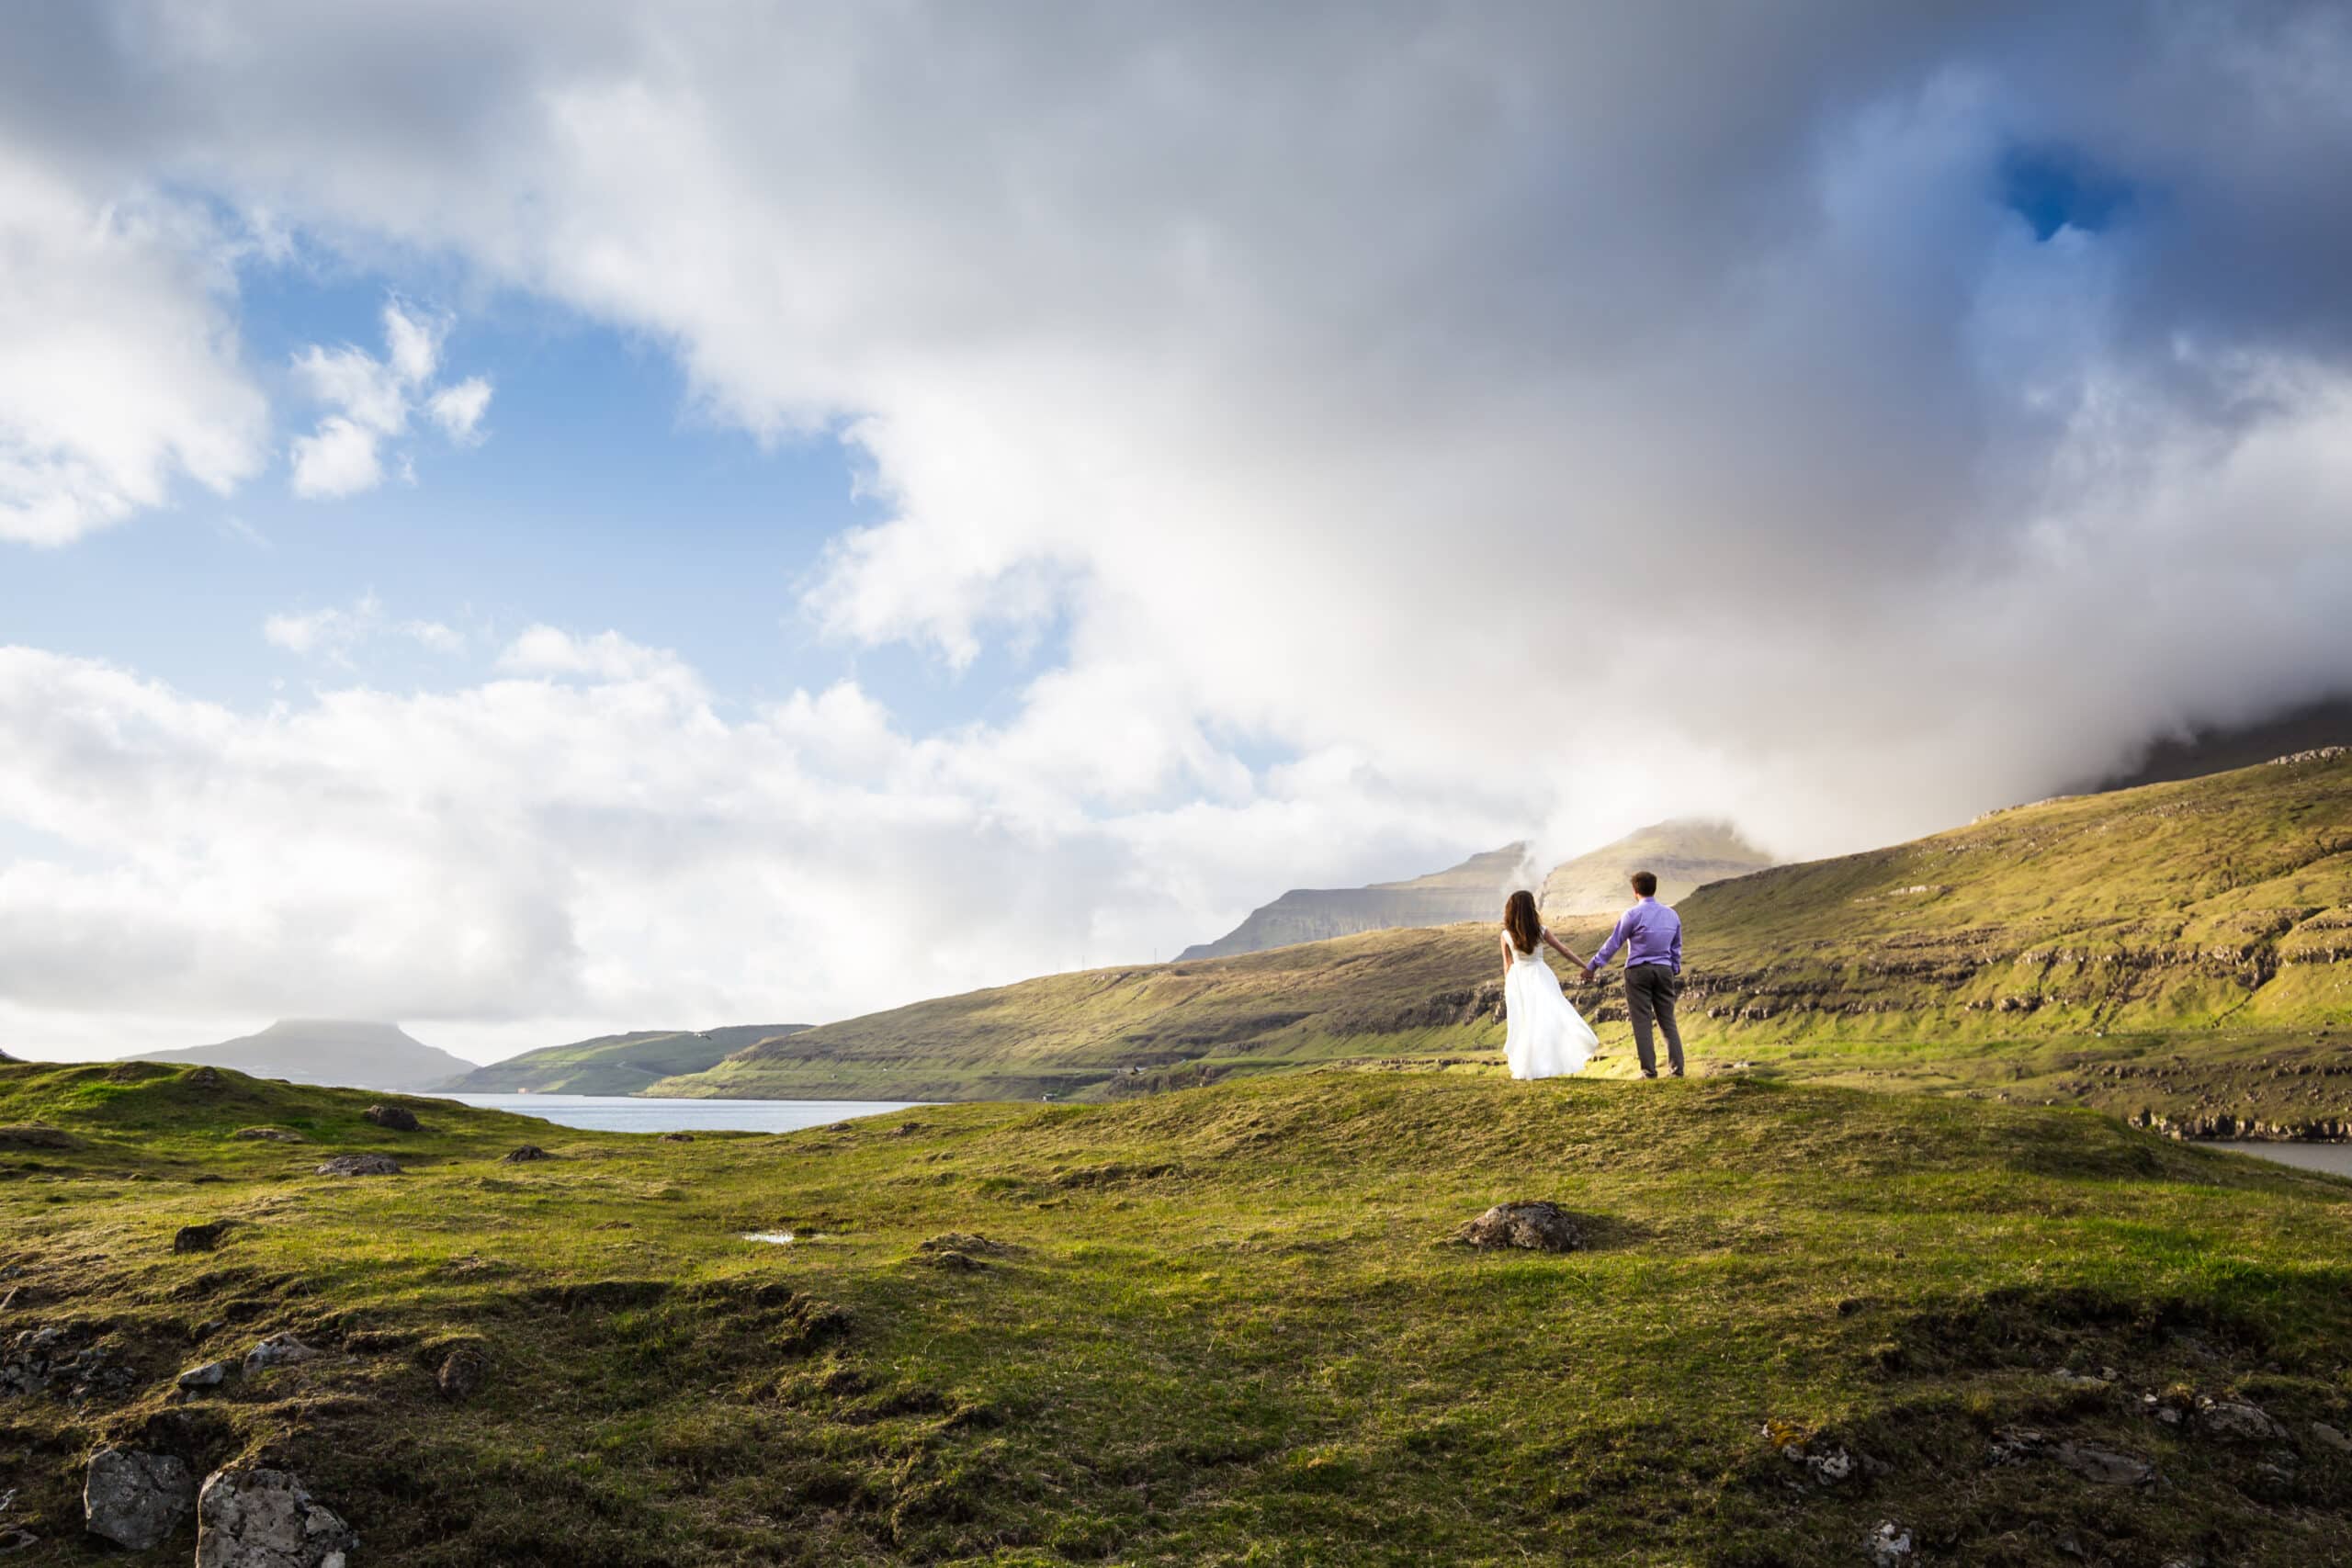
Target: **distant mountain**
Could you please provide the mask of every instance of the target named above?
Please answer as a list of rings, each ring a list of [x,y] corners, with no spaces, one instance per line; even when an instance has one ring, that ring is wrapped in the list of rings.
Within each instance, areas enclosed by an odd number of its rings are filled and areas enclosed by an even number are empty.
[[[1396,927],[1428,927],[1498,915],[1502,899],[1524,874],[1525,843],[1516,843],[1472,857],[1451,869],[1417,878],[1353,889],[1295,889],[1254,911],[1232,931],[1216,941],[1188,947],[1178,961],[1226,956]]]
[[[1747,841],[1728,824],[1692,820],[1679,820],[1652,825],[1611,844],[1559,864],[1544,879],[1540,903],[1547,916],[1616,915],[1632,901],[1628,880],[1634,872],[1647,869],[1659,877],[1659,898],[1673,905],[1702,886],[1769,868],[1774,860]]]
[[[417,1093],[470,1071],[474,1064],[418,1041],[394,1023],[333,1020],[282,1020],[255,1034],[206,1046],[142,1055],[134,1060],[209,1065],[271,1079]]]
[[[1533,880],[1524,842],[1474,856],[1455,867],[1419,878],[1351,889],[1294,890],[1252,912],[1239,926],[1221,939],[1185,949],[1179,961],[1227,956],[1391,928],[1425,928],[1471,920],[1496,920],[1507,893]],[[1542,902],[1547,914],[1570,916],[1618,911],[1629,901],[1627,877],[1634,870],[1650,869],[1660,876],[1661,895],[1670,903],[1702,885],[1768,867],[1775,863],[1724,824],[1697,821],[1661,822],[1554,868],[1543,881]]]
[[[797,1033],[808,1026],[798,1024],[726,1026],[707,1031],[647,1031],[621,1033],[535,1050],[469,1071],[437,1087],[450,1093],[560,1093],[612,1096],[635,1094],[661,1077],[701,1072],[735,1052],[766,1040]]]

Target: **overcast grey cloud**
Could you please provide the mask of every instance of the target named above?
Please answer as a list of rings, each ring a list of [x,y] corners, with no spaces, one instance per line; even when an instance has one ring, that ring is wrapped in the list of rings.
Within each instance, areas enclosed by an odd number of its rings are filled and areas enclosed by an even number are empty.
[[[251,415],[208,254],[291,231],[343,255],[422,254],[647,336],[677,356],[704,413],[781,440],[845,430],[889,504],[778,606],[851,645],[911,642],[953,665],[996,640],[1066,626],[1069,651],[1004,725],[947,738],[901,737],[851,694],[811,696],[791,733],[721,726],[720,749],[778,747],[805,793],[710,818],[685,780],[604,892],[676,878],[703,832],[820,812],[866,829],[763,840],[775,897],[810,931],[878,886],[953,887],[958,925],[985,926],[1010,900],[1073,903],[1050,943],[989,937],[926,962],[940,986],[1193,940],[1289,879],[1316,882],[1315,844],[1538,838],[1566,852],[1674,811],[1725,813],[1787,854],[1827,852],[1926,830],[2112,769],[2162,732],[2246,719],[2352,682],[2352,17],[2340,5],[1221,6],[616,6],[97,4],[29,11],[0,65],[0,164],[60,193],[52,228],[139,191],[204,204],[208,223],[118,288],[189,317],[196,368],[230,387],[198,439],[181,399],[41,429],[0,365],[0,519],[60,538],[153,500],[175,451],[188,480],[227,489],[251,471]],[[586,818],[527,809],[496,844],[418,840],[415,863],[480,865],[483,953],[527,977],[501,1008],[579,1016],[658,989],[679,954],[598,923],[570,867]],[[636,666],[605,674],[615,708],[700,732],[695,705]],[[40,775],[16,761],[20,799],[146,760],[95,734]],[[488,994],[395,968],[368,1003],[474,1016]],[[257,919],[283,918],[224,815],[197,852],[236,872]],[[1633,692],[1670,715],[1654,744],[1630,751],[1611,718]],[[901,999],[844,953],[832,1010]],[[343,709],[394,729],[422,721],[423,703],[355,695]],[[462,700],[570,702],[542,671]],[[757,1011],[757,981],[705,976],[709,1005]],[[107,918],[139,930],[169,880],[157,871]],[[114,815],[83,830],[106,858],[145,852]],[[54,473],[120,452],[62,513]],[[213,1006],[253,1004],[268,986],[207,979]],[[466,774],[459,800],[514,787],[494,764]],[[182,742],[246,734],[252,716],[215,716]],[[207,767],[262,788],[229,740]],[[1296,761],[1254,773],[1238,755],[1268,748]],[[86,901],[94,874],[45,871]]]

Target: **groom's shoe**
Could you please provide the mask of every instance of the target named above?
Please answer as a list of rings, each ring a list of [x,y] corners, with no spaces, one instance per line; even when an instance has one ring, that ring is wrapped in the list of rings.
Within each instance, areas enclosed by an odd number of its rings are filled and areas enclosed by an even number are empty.
[[[1657,1073],[1654,1070],[1645,1070],[1640,1074],[1643,1078],[1655,1080],[1658,1077]]]

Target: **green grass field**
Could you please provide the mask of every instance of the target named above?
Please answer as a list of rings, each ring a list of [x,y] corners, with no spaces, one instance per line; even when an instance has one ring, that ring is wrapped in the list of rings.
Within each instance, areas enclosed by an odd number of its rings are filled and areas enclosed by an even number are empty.
[[[6,1335],[59,1327],[115,1380],[77,1404],[64,1389],[0,1397],[0,1463],[39,1562],[96,1560],[78,1536],[82,1461],[103,1440],[180,1446],[202,1467],[255,1453],[288,1462],[364,1536],[355,1565],[961,1562],[1851,1564],[1883,1521],[1912,1534],[1920,1563],[2309,1565],[2352,1560],[2352,1464],[2314,1425],[2352,1428],[2352,1184],[2170,1143],[2092,1113],[1758,1080],[1512,1082],[1487,1069],[1302,1070],[1102,1105],[965,1104],[780,1136],[588,1134],[423,1100],[424,1132],[391,1134],[358,1119],[368,1096],[126,1065],[0,1069],[0,1223],[6,1226]],[[1547,1199],[1583,1218],[1589,1251],[1485,1254],[1446,1243],[1461,1221],[1506,1199]],[[173,1375],[282,1330],[327,1352],[182,1400]],[[2279,1425],[2275,1438],[2220,1436],[2199,1400],[2253,1402]],[[311,1174],[330,1153],[390,1151],[405,1174],[345,1179]],[[434,1371],[459,1346],[487,1359],[479,1394],[443,1400]],[[2083,1474],[2093,1450],[2154,1469],[2138,1485]],[[215,1251],[174,1253],[178,1226],[235,1221]],[[1766,1427],[1840,1468],[1835,1482],[1781,1454]],[[234,1139],[257,1124],[299,1133],[301,1145]],[[526,1140],[559,1157],[501,1164]],[[186,1535],[149,1556],[185,1562]]]

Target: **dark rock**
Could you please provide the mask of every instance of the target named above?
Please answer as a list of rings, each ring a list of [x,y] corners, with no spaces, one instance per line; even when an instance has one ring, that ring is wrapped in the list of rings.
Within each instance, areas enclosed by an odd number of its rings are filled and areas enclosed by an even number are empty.
[[[1582,1233],[1573,1218],[1550,1201],[1521,1201],[1498,1204],[1462,1226],[1453,1239],[1482,1250],[1510,1247],[1557,1252],[1574,1251],[1583,1246]]]
[[[109,1447],[92,1457],[86,1470],[84,1500],[86,1530],[107,1540],[137,1552],[151,1550],[169,1538],[187,1517],[196,1499],[196,1476],[184,1461],[175,1456]]]
[[[335,1156],[316,1167],[316,1174],[336,1176],[367,1176],[400,1174],[402,1168],[393,1157],[379,1154],[353,1154]]]
[[[203,1484],[198,1505],[197,1568],[345,1568],[358,1539],[342,1518],[314,1500],[292,1472],[275,1468],[234,1467],[215,1472]]]
[[[695,1141],[692,1134],[681,1131],[674,1131],[660,1134],[660,1141],[671,1143],[689,1143]]]
[[[175,1235],[173,1250],[175,1254],[214,1250],[237,1222],[224,1219],[209,1223],[180,1227]]]
[[[896,1137],[905,1137],[914,1135],[923,1130],[924,1124],[919,1122],[907,1122],[897,1125],[889,1135]]]
[[[301,1341],[290,1333],[280,1333],[267,1337],[256,1344],[243,1359],[243,1371],[249,1374],[275,1366],[295,1364],[316,1358],[321,1352]]]
[[[2068,1440],[2058,1443],[2050,1452],[2059,1464],[2094,1483],[2108,1485],[2146,1485],[2158,1478],[2154,1464],[2132,1455],[2089,1443]]]
[[[78,1148],[83,1141],[63,1130],[39,1123],[0,1125],[0,1147],[33,1148],[61,1150]]]
[[[2286,1429],[2256,1404],[2241,1401],[2217,1401],[2199,1399],[2196,1424],[2211,1436],[2231,1440],[2261,1441],[2285,1438]]]
[[[77,1405],[98,1400],[118,1400],[132,1393],[140,1380],[138,1372],[107,1346],[87,1343],[88,1330],[43,1326],[19,1332],[11,1338],[5,1353],[0,1353],[0,1393],[27,1395],[46,1392]]]
[[[420,1123],[413,1113],[399,1106],[377,1104],[367,1108],[362,1113],[362,1119],[380,1128],[401,1132],[414,1132],[420,1130]]]
[[[302,1134],[288,1129],[266,1126],[253,1126],[239,1129],[230,1134],[232,1139],[246,1141],[264,1141],[290,1144],[300,1144],[308,1141]]]
[[[500,1163],[524,1163],[546,1160],[554,1157],[542,1148],[533,1145],[523,1145],[503,1156]]]
[[[481,1351],[471,1347],[461,1347],[450,1352],[443,1360],[436,1374],[436,1385],[442,1397],[454,1403],[469,1399],[480,1390],[489,1375],[489,1360]]]
[[[181,1081],[187,1086],[198,1089],[215,1090],[227,1087],[227,1079],[214,1066],[204,1065],[194,1067],[184,1075]]]

